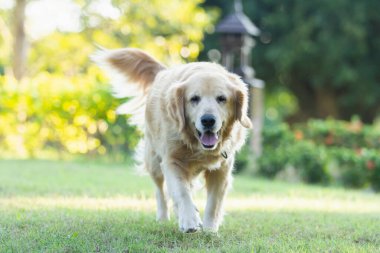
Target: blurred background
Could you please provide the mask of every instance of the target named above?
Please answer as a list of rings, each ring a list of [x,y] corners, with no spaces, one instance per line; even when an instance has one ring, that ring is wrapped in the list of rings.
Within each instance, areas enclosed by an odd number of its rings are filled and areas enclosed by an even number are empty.
[[[151,0],[0,0],[0,159],[97,160],[130,163],[133,151],[142,134],[128,124],[128,116],[115,114],[115,109],[124,100],[113,98],[110,92],[109,79],[88,59],[98,45],[108,48],[135,47],[145,50],[168,65],[197,61],[221,61],[221,34],[216,32],[217,24],[235,10],[233,1],[221,0]],[[264,0],[242,1],[242,10],[260,31],[253,36],[248,62],[254,69],[254,76],[265,81],[265,86],[259,91],[263,93],[263,118],[261,155],[253,155],[252,147],[248,145],[239,153],[235,172],[284,180],[376,190],[380,190],[380,16],[378,12],[380,2],[375,0],[353,1],[347,0],[331,1],[327,0],[315,1],[291,0],[282,1]]]

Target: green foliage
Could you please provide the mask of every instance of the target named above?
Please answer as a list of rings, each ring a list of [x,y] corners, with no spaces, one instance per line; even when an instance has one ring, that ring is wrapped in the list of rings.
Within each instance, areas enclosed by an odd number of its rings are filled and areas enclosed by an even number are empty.
[[[0,103],[0,121],[4,123],[0,124],[0,148],[2,156],[17,158],[60,156],[64,156],[68,154],[78,154],[99,155],[110,154],[114,155],[131,151],[137,143],[139,136],[138,132],[127,124],[125,117],[116,116],[114,111],[117,101],[111,97],[108,87],[98,71],[94,66],[87,75],[68,78],[45,72],[41,73],[34,78],[26,79],[21,83],[16,83],[10,78],[0,76],[0,92],[2,96]]]
[[[366,186],[370,184],[376,191],[380,190],[380,186],[379,175],[380,165],[379,150],[369,149],[364,148],[355,150],[346,148],[333,148],[331,152],[333,156],[339,167],[341,174],[337,176],[337,180],[341,182],[344,185],[350,187],[358,188]]]
[[[380,148],[379,144],[380,140],[380,133],[378,130],[378,125],[365,125],[356,119],[349,122],[330,120],[324,121],[312,120],[304,124],[295,125],[291,130],[286,124],[272,125],[264,128],[264,155],[258,160],[259,166],[259,173],[269,177],[274,177],[290,168],[294,168],[296,172],[296,176],[306,182],[315,183],[324,183],[341,184],[345,186],[358,188],[371,186],[375,190],[379,190],[380,158],[379,159]]]
[[[327,183],[329,180],[329,176],[326,167],[326,160],[324,157],[325,153],[324,152],[323,147],[317,147],[314,143],[306,141],[300,142],[286,142],[274,147],[266,147],[264,151],[264,155],[258,159],[259,167],[259,173],[272,178],[276,176],[281,172],[289,168],[294,168],[296,172],[296,177],[308,183]]]
[[[261,29],[261,35],[256,39],[257,43],[252,52],[252,61],[258,77],[266,81],[268,91],[286,86],[296,96],[299,104],[298,120],[313,117],[324,117],[329,115],[348,120],[354,115],[360,115],[365,122],[372,121],[380,112],[380,77],[378,69],[380,62],[380,35],[377,31],[380,24],[380,16],[376,11],[380,6],[380,2],[375,0],[357,1],[344,0],[336,1],[323,0],[317,1],[291,0],[285,1],[259,0],[243,0],[244,13]],[[208,6],[219,6],[225,15],[232,12],[233,1],[213,0],[208,0],[204,2]],[[214,47],[219,47],[216,42],[217,36],[209,36],[206,41],[206,47],[208,43]]]
[[[239,173],[247,169],[249,169],[249,167],[252,163],[251,149],[250,149],[249,145],[244,145],[242,149],[238,152],[237,153],[235,157],[234,171],[237,173]]]
[[[288,163],[288,158],[286,152],[281,148],[268,148],[264,150],[264,155],[260,157],[258,161],[259,165],[259,172],[260,174],[270,178],[274,178],[280,171],[284,170]]]
[[[339,170],[342,172],[338,175],[337,179],[342,182],[345,186],[357,188],[362,187],[367,183],[368,175],[368,171],[361,165],[364,165],[362,159],[358,153],[353,150],[345,148],[335,148],[332,150],[332,154],[336,161],[339,166]]]
[[[378,152],[374,154],[373,155],[370,160],[367,160],[365,166],[366,164],[366,169],[370,170],[370,182],[372,186],[376,191],[380,192],[380,157]]]
[[[280,89],[270,92],[265,92],[265,118],[266,124],[277,124],[284,121],[293,114],[297,112],[298,108],[297,99],[292,93],[285,89]]]
[[[93,65],[89,60],[89,56],[94,53],[95,49],[94,44],[82,33],[61,33],[55,32],[33,43],[33,46],[30,50],[28,60],[28,71],[32,77],[40,72],[45,72],[60,74],[63,76],[72,76],[86,73],[88,67]]]
[[[354,149],[359,149],[363,147],[376,149],[380,149],[380,125],[377,124],[373,125],[365,125],[358,118],[353,118],[350,122],[328,119],[324,121],[318,120],[310,120],[305,124],[301,124],[296,127],[306,139],[313,139],[317,144],[332,147],[344,147]]]
[[[288,125],[284,123],[276,125],[273,125],[266,127],[263,134],[264,144],[264,149],[263,154],[259,160],[259,172],[264,175],[268,177],[272,178],[277,175],[277,173],[284,169],[284,168],[288,163],[288,157],[286,147],[286,143],[290,143],[293,141],[293,137],[292,133],[289,129]]]
[[[167,1],[164,5],[162,0],[119,1],[115,0],[103,4],[109,9],[113,10],[114,16],[108,16],[97,8],[98,1],[78,0],[74,2],[81,7],[81,22],[83,30],[77,33],[68,33],[56,32],[32,41],[28,58],[28,72],[31,77],[41,71],[58,72],[67,75],[73,75],[86,72],[87,67],[91,65],[87,57],[96,50],[95,45],[108,48],[134,47],[146,50],[160,60],[166,63],[176,63],[196,60],[202,46],[203,33],[213,31],[212,21],[216,19],[216,12],[211,9],[207,12],[199,6],[201,0],[190,0],[185,2],[178,0]]]
[[[303,141],[301,142],[297,142],[291,146],[289,154],[289,163],[293,165],[297,170],[301,178],[304,182],[311,183],[327,183],[329,180],[329,176],[327,172],[326,165],[325,150],[323,147],[317,146],[311,142]]]
[[[379,7],[379,2],[373,1],[367,1],[353,2],[348,0],[338,1],[309,1],[295,0],[278,3],[264,0],[257,1],[252,18],[257,21],[263,32],[262,36],[269,36],[271,41],[268,45],[260,45],[254,58],[260,75],[269,82],[279,82],[287,86],[297,97],[303,111],[311,116],[319,117],[329,115],[348,119],[355,114],[360,114],[365,121],[373,120],[379,112],[380,90],[379,85],[380,79],[375,66],[379,65],[380,57],[379,43],[374,42],[380,40],[379,34],[374,32],[380,21],[380,17],[372,10]],[[357,99],[358,94],[367,99]],[[265,65],[267,69],[259,68]]]

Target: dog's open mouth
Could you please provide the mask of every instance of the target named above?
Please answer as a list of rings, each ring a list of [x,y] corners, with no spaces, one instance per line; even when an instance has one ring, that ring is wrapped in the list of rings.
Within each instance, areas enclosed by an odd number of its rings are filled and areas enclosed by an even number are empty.
[[[210,131],[206,131],[202,133],[201,132],[197,130],[199,137],[200,140],[204,148],[209,149],[211,149],[215,147],[218,141],[219,135],[218,137],[218,133],[215,133]]]

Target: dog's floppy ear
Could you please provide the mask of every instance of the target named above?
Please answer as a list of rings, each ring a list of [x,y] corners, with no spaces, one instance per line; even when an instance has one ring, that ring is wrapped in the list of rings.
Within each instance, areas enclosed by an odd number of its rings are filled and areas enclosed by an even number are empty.
[[[243,127],[248,128],[252,128],[252,124],[247,114],[248,114],[248,91],[246,85],[239,77],[234,74],[230,74],[229,77],[230,79],[233,83],[233,88],[235,92],[235,119],[239,121],[242,125]]]
[[[248,128],[252,128],[252,124],[251,121],[247,115],[248,105],[248,101],[247,92],[245,92],[239,89],[237,89],[235,95],[235,110],[236,120],[239,120],[243,127]]]
[[[181,83],[173,85],[169,90],[168,95],[168,110],[170,118],[172,118],[174,122],[176,122],[177,126],[180,131],[183,131],[185,127],[186,122],[185,111],[185,85]]]
[[[112,50],[102,49],[96,52],[92,57],[92,59],[107,71],[110,72],[111,76],[119,75],[121,74],[123,80],[116,80],[125,83],[133,83],[138,84],[140,90],[146,91],[148,87],[152,84],[158,72],[166,68],[165,66],[151,56],[141,50],[133,48],[125,48],[121,49]]]

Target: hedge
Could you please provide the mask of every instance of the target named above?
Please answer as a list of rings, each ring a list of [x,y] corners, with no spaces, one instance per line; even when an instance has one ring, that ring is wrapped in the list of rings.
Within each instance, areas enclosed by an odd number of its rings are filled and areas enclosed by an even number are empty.
[[[321,120],[311,120],[304,124],[300,124],[290,127],[285,123],[268,126],[264,130],[264,151],[262,156],[258,160],[258,172],[262,175],[273,178],[288,168],[294,168],[299,178],[308,183],[339,184],[349,187],[359,188],[370,187],[376,190],[380,190],[380,133],[378,124],[370,125],[365,125],[357,119],[347,122],[329,119],[325,121]]]

